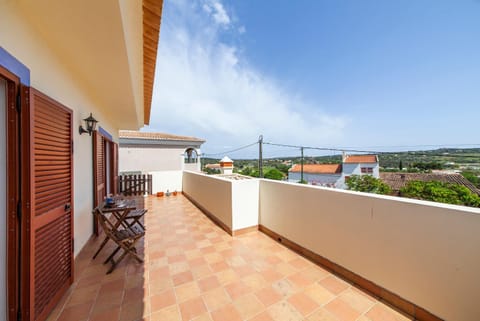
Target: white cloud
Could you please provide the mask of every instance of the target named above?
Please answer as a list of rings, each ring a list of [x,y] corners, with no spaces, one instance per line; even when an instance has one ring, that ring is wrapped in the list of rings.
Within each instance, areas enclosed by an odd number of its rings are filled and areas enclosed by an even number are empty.
[[[204,3],[202,7],[204,11],[213,17],[214,21],[218,24],[225,26],[226,26],[230,25],[231,21],[231,20],[225,9],[223,5],[220,1],[216,0],[209,0]]]
[[[218,1],[209,1],[197,7],[188,5],[183,2],[174,3],[170,2],[164,13],[158,55],[150,130],[167,131],[177,134],[198,136],[207,140],[203,151],[212,152],[220,152],[224,146],[238,146],[255,141],[261,133],[266,140],[275,142],[319,145],[337,142],[347,122],[346,118],[324,113],[319,106],[310,103],[283,88],[272,79],[260,73],[243,58],[236,47],[219,41],[219,34],[223,31],[217,26],[213,25],[205,15],[210,13],[204,6],[218,11],[224,6]]]

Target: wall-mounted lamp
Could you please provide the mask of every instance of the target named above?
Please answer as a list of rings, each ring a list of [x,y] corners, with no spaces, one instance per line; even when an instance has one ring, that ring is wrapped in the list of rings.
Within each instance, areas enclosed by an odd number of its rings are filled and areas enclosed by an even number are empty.
[[[98,121],[94,118],[93,117],[91,112],[90,115],[90,116],[82,120],[85,122],[86,128],[85,130],[82,126],[81,124],[79,127],[79,134],[81,135],[84,133],[88,133],[91,137],[91,133],[95,130],[96,125]]]

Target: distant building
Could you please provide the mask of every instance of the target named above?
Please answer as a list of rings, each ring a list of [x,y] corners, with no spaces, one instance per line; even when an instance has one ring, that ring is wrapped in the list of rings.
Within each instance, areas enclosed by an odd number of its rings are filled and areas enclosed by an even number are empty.
[[[345,181],[352,175],[370,175],[379,178],[379,170],[378,155],[343,155],[343,160],[342,164],[307,164],[303,165],[303,178],[308,184],[329,187],[345,189],[346,187]],[[289,182],[299,182],[301,179],[301,173],[302,169],[300,164],[296,164],[289,170],[288,179]]]
[[[342,174],[342,164],[304,164],[303,167],[303,178],[308,184],[329,187],[333,187],[340,188],[339,183],[341,182]],[[301,164],[296,164],[289,170],[288,177],[288,182],[299,182],[301,179]]]
[[[228,156],[224,156],[220,162],[219,161],[221,172],[221,174],[225,174],[228,175],[233,173],[233,160],[231,160]]]
[[[119,133],[119,172],[131,172],[140,171],[144,173],[155,171],[187,170],[200,171],[200,146],[206,141],[195,137],[182,136],[163,133],[151,132],[128,131],[122,130]]]
[[[207,169],[213,169],[221,171],[220,170],[220,164],[216,163],[214,164],[206,164],[205,167]]]
[[[474,185],[460,174],[456,173],[442,173],[438,172],[432,173],[407,173],[385,172],[380,173],[380,179],[391,188],[394,193],[399,194],[400,189],[406,186],[408,182],[413,181],[424,181],[422,182],[436,181],[446,183],[451,183],[465,186],[474,193],[480,195],[480,190]]]
[[[119,173],[135,173],[152,174],[152,193],[180,190],[182,190],[182,172],[185,170],[201,172],[201,154],[200,147],[206,141],[197,137],[182,136],[163,133],[151,132],[127,131],[119,131]]]
[[[205,168],[208,169],[218,170],[220,174],[228,175],[233,174],[233,168],[234,168],[233,164],[233,160],[231,160],[228,156],[224,156],[220,161],[219,163],[213,164],[209,164],[205,165]]]
[[[380,169],[377,155],[343,155],[342,173],[345,181],[349,176],[354,175],[370,175],[378,179],[380,174]]]

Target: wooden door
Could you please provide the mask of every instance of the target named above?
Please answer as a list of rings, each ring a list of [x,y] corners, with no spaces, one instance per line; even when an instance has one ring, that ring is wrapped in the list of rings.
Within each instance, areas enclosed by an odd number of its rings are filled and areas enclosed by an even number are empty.
[[[73,282],[74,272],[73,233],[73,166],[72,111],[64,106],[36,90],[30,87],[28,110],[22,111],[22,162],[24,171],[22,194],[27,196],[26,201],[22,202],[25,215],[22,232],[22,257],[25,261],[22,265],[24,284],[24,291],[28,296],[22,304],[25,312],[24,320],[41,321],[45,319],[65,292]]]
[[[105,164],[105,140],[103,136],[96,131],[92,132],[93,142],[93,156],[94,192],[94,207],[99,206],[103,200],[106,195],[106,173]],[[98,236],[100,233],[100,227],[95,217],[94,219],[94,234]]]

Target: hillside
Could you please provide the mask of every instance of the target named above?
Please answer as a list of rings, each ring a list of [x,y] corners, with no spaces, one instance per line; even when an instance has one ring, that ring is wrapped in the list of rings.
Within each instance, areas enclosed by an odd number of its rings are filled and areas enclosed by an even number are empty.
[[[419,163],[434,163],[438,164],[443,168],[451,168],[480,170],[480,148],[463,149],[443,148],[442,149],[418,151],[395,152],[379,153],[379,160],[381,168],[386,169],[398,169],[401,161],[403,169]],[[271,166],[276,167],[280,164],[298,163],[302,162],[300,157],[282,157],[276,158],[264,159],[264,166]],[[304,163],[341,163],[341,155],[326,156],[305,157]],[[258,159],[234,159],[235,167],[240,169],[244,167],[253,167],[258,166]],[[204,164],[215,163],[219,161],[219,159],[206,158],[202,160]]]

